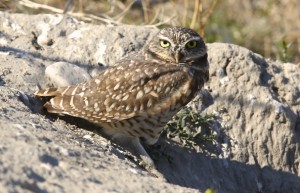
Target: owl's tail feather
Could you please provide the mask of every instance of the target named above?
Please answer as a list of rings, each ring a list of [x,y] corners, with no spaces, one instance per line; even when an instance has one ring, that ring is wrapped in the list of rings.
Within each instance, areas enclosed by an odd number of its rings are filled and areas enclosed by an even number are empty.
[[[44,105],[48,112],[53,113],[58,113],[60,114],[64,112],[64,109],[62,103],[60,103],[62,100],[61,96],[62,88],[49,88],[45,89],[39,90],[34,93],[36,96],[43,97],[51,97],[51,99],[47,102]]]
[[[53,96],[56,96],[61,94],[61,92],[59,88],[49,88],[45,89],[39,90],[34,93],[36,96],[51,96],[49,97]]]

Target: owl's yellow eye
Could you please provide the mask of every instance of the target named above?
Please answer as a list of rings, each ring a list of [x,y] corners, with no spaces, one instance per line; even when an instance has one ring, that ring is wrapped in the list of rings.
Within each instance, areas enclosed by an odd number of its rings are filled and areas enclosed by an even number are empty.
[[[197,42],[193,40],[191,41],[189,41],[186,45],[187,48],[193,48],[197,47]]]
[[[160,40],[160,43],[161,47],[165,48],[170,46],[170,42],[169,42],[166,40]]]

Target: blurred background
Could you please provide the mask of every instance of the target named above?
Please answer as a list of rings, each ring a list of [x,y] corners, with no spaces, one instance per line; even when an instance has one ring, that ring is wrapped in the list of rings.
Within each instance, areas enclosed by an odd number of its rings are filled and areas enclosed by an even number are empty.
[[[237,44],[247,48],[268,58],[285,62],[292,62],[300,65],[300,0],[0,0],[0,10],[15,13],[37,14],[40,13],[63,13],[74,16],[83,21],[97,24],[116,25],[125,24],[155,26],[159,28],[170,25],[184,26],[192,28],[201,34],[207,43],[218,42],[223,42]]]

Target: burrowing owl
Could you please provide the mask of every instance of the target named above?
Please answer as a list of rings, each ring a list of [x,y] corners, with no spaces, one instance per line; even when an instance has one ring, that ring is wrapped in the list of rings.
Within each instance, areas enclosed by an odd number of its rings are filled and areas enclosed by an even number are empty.
[[[128,56],[118,61],[115,66],[104,71],[92,80],[77,85],[60,88],[49,88],[44,90],[40,90],[35,93],[38,96],[48,96],[53,97],[45,105],[48,111],[52,113],[68,114],[69,115],[83,118],[89,121],[100,125],[104,130],[104,132],[113,137],[120,137],[129,139],[135,146],[144,162],[150,167],[155,167],[151,159],[140,143],[140,138],[144,139],[147,144],[154,144],[158,139],[163,128],[172,117],[185,105],[192,100],[208,79],[209,74],[207,56],[207,50],[204,42],[200,36],[193,30],[181,27],[170,27],[161,30],[140,52]]]

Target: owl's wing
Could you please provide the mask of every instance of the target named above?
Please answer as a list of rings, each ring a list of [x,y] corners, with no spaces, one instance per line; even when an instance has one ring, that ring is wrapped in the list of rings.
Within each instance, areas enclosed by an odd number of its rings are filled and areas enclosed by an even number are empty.
[[[174,107],[182,95],[190,94],[185,92],[191,92],[187,87],[185,91],[181,89],[184,85],[188,85],[188,81],[191,81],[187,73],[179,65],[166,65],[153,62],[142,61],[143,63],[131,60],[123,60],[121,65],[108,69],[100,74],[95,78],[82,84],[61,88],[53,88],[36,92],[36,96],[50,96],[54,97],[44,105],[49,112],[66,114],[83,118],[96,122],[109,122],[126,119],[136,116],[150,115],[154,115],[173,106]]]

